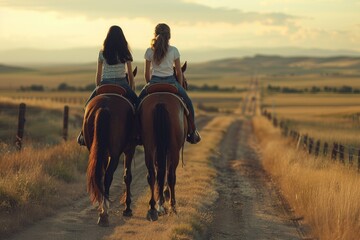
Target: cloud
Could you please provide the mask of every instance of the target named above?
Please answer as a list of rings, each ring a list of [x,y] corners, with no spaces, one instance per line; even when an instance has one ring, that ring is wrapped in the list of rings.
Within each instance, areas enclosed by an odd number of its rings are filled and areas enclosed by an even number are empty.
[[[297,17],[282,13],[269,13],[245,12],[237,9],[221,8],[214,8],[194,3],[177,0],[154,0],[150,1],[136,0],[127,1],[111,0],[106,2],[95,0],[34,0],[30,1],[26,0],[1,0],[0,6],[11,8],[16,8],[39,11],[51,11],[61,15],[70,14],[82,15],[92,19],[105,19],[110,18],[123,17],[132,19],[137,18],[144,18],[154,22],[158,22],[181,23],[187,25],[191,25],[195,22],[213,23],[220,22],[233,24],[237,24],[259,22],[266,25],[286,25]]]

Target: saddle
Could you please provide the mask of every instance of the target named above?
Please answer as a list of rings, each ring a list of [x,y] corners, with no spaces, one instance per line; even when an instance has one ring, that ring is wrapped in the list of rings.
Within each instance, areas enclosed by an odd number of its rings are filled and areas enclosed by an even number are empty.
[[[147,85],[145,89],[147,93],[147,94],[141,101],[138,107],[138,109],[140,109],[142,104],[146,98],[150,95],[155,93],[164,94],[168,94],[172,95],[178,99],[184,108],[185,109],[185,113],[188,117],[189,113],[189,111],[184,101],[180,95],[178,89],[175,85],[167,83],[155,83],[153,84]]]
[[[101,95],[114,95],[122,98],[127,101],[132,108],[134,115],[136,110],[134,106],[135,103],[132,103],[131,100],[126,97],[127,90],[124,88],[118,85],[112,84],[106,84],[99,86],[96,90],[96,96]]]
[[[117,94],[123,96],[125,96],[127,92],[126,89],[118,85],[112,84],[106,84],[99,86],[96,91],[96,95],[105,94]]]
[[[167,92],[172,93],[178,95],[179,93],[178,88],[174,85],[167,83],[153,83],[155,84],[151,84],[146,87],[146,90],[148,94],[159,92]]]

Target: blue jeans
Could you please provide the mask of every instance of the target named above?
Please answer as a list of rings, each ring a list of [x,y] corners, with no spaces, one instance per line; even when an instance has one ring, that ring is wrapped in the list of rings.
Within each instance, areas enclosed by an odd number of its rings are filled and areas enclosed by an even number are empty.
[[[195,117],[194,108],[191,100],[188,95],[186,91],[179,83],[176,79],[175,76],[171,75],[171,76],[164,77],[152,76],[152,77],[149,83],[146,85],[144,87],[141,91],[140,95],[139,96],[139,103],[147,94],[147,93],[145,89],[147,85],[155,83],[166,83],[175,85],[177,87],[179,94],[184,100],[189,110],[190,114],[193,119],[195,119]]]
[[[136,107],[138,106],[139,100],[136,94],[131,88],[126,78],[111,78],[109,79],[102,79],[100,83],[100,85],[109,84],[113,84],[118,85],[122,87],[126,90],[126,94],[123,96],[130,100],[135,106]],[[92,98],[96,96],[96,88],[91,94],[87,101],[86,100],[85,107],[86,107],[89,102]]]

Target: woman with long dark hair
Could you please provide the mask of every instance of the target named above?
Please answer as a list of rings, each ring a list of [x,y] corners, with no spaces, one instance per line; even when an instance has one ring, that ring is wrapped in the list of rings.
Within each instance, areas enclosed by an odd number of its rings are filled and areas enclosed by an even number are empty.
[[[134,77],[132,69],[132,63],[133,59],[130,50],[130,48],[122,30],[119,26],[113,25],[115,26],[111,26],[104,41],[103,46],[99,53],[97,64],[96,81],[96,87],[105,84],[115,84],[125,88],[126,92],[125,97],[129,99],[136,107],[138,102],[138,98],[134,91],[135,87]],[[84,145],[82,133],[80,133],[77,140],[80,145]],[[96,88],[87,101],[85,107],[91,99],[96,95]]]
[[[170,28],[166,23],[160,23],[155,28],[154,38],[152,40],[151,47],[146,50],[145,55],[145,79],[147,84],[158,83],[169,83],[175,85],[177,88],[179,93],[184,100],[190,112],[189,117],[189,132],[187,137],[187,141],[193,144],[198,143],[201,139],[200,135],[196,129],[194,108],[191,100],[182,86],[183,84],[183,76],[180,63],[180,54],[177,48],[169,44],[169,41],[171,37]],[[139,98],[142,99],[146,94],[145,87],[140,94]],[[176,78],[174,75],[173,65],[175,66]]]

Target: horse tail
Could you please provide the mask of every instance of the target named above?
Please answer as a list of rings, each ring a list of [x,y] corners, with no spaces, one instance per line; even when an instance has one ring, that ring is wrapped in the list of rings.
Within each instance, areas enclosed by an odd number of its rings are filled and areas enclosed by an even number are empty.
[[[102,182],[104,168],[106,167],[108,155],[108,146],[110,127],[109,129],[110,121],[110,113],[108,109],[101,108],[96,111],[95,115],[94,128],[94,138],[90,149],[89,160],[87,171],[87,191],[89,192],[91,201],[94,203],[97,201],[100,203],[104,194],[104,188]]]
[[[156,165],[157,163],[159,169],[165,169],[166,167],[166,157],[170,140],[170,120],[168,111],[166,109],[164,104],[157,104],[154,110],[153,120],[153,127],[155,136],[156,152]]]

